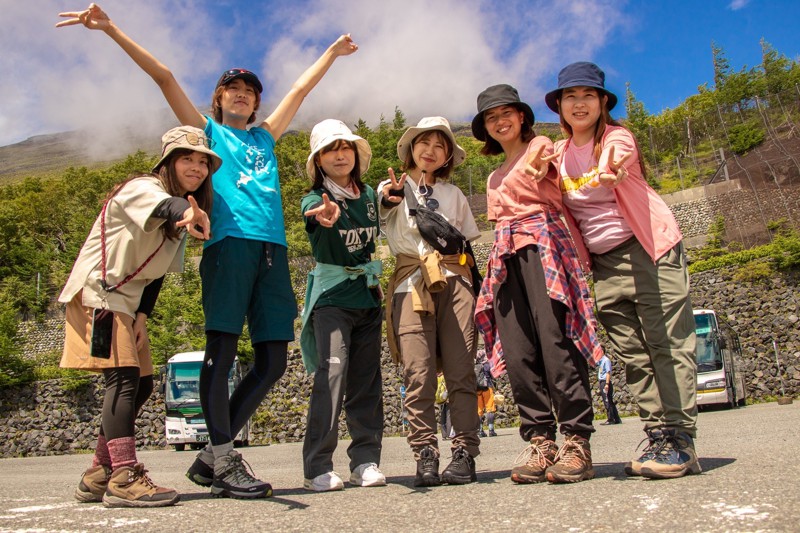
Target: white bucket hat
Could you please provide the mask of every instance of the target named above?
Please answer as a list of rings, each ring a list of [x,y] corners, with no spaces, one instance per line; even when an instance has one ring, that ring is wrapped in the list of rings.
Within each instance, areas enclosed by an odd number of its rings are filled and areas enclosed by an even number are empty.
[[[310,138],[311,153],[308,158],[306,168],[308,174],[313,180],[315,163],[314,161],[315,155],[327,146],[339,140],[349,141],[355,143],[357,149],[359,162],[359,176],[363,175],[368,170],[372,154],[372,152],[368,142],[360,136],[354,134],[342,121],[334,119],[327,119],[320,122],[313,127]]]
[[[414,139],[422,133],[433,130],[440,131],[451,141],[453,148],[452,159],[454,167],[459,165],[465,161],[466,157],[466,151],[457,143],[448,121],[442,117],[426,117],[421,119],[417,125],[406,130],[398,142],[397,147],[397,153],[402,162],[406,161]]]
[[[153,169],[153,172],[158,172],[160,168],[166,161],[174,150],[179,149],[186,149],[206,154],[210,157],[210,166],[209,177],[222,165],[222,160],[211,148],[214,144],[213,140],[209,139],[201,129],[191,126],[178,126],[167,131],[162,137],[162,155],[160,159]]]

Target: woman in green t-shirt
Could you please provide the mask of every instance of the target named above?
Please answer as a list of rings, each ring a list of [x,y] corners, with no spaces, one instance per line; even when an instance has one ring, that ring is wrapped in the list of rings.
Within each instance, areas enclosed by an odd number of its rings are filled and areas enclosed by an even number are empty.
[[[313,182],[310,192],[303,197],[301,207],[316,264],[308,279],[301,337],[303,361],[309,373],[315,372],[303,449],[304,486],[307,490],[324,491],[343,489],[343,480],[333,469],[332,457],[338,441],[338,422],[344,399],[347,428],[352,440],[348,450],[351,474],[350,483],[355,486],[381,486],[387,483],[379,468],[383,429],[382,381],[380,365],[381,347],[381,298],[378,280],[381,270],[381,261],[372,260],[379,229],[375,191],[360,179],[369,167],[371,150],[367,141],[356,135],[340,120],[328,119],[316,124],[311,134],[307,171]]]

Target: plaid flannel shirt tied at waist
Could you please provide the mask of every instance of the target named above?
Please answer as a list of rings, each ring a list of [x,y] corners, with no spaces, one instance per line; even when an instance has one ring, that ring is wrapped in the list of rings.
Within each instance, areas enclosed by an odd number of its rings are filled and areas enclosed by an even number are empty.
[[[585,278],[567,227],[556,210],[546,209],[542,212],[521,220],[498,222],[495,229],[495,239],[488,263],[487,272],[476,305],[475,318],[476,324],[484,339],[486,351],[496,378],[503,370],[494,371],[503,356],[502,344],[498,335],[494,316],[493,301],[496,286],[505,283],[507,276],[505,260],[516,254],[513,234],[524,234],[534,238],[542,264],[549,297],[568,306],[566,334],[590,364],[595,367],[604,353],[597,337],[593,304]]]

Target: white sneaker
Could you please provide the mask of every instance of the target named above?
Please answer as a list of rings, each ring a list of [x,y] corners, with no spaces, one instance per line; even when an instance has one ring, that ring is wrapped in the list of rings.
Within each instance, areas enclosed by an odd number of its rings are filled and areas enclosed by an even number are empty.
[[[366,463],[361,465],[360,465],[351,473],[350,484],[363,487],[378,486],[386,486],[386,478],[375,463]]]
[[[321,492],[340,490],[344,488],[344,484],[342,478],[335,472],[331,471],[317,476],[313,479],[304,479],[304,488],[307,490]]]

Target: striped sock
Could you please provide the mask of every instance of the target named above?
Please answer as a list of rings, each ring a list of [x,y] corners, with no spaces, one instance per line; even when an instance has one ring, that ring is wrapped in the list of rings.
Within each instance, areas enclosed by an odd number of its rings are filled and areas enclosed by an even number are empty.
[[[111,440],[107,442],[107,446],[111,459],[112,470],[116,471],[120,467],[132,467],[137,463],[136,452],[136,444],[135,437],[130,437],[123,437]]]
[[[108,447],[108,444],[104,435],[102,433],[98,435],[95,453],[93,460],[92,467],[102,466],[100,465],[111,467],[112,462]]]

